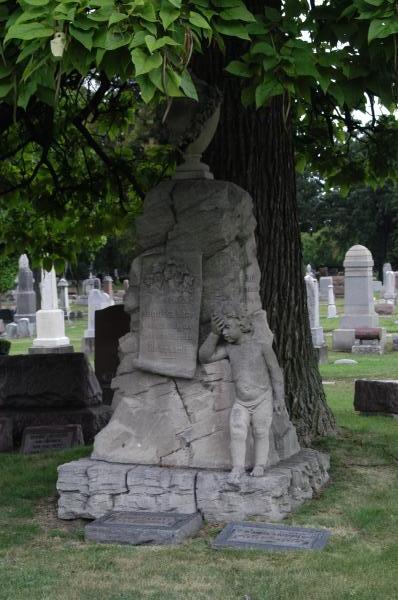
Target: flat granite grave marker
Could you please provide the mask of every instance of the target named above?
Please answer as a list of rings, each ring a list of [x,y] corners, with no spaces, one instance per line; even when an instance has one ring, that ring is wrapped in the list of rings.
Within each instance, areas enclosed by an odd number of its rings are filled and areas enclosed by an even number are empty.
[[[52,450],[57,450],[75,447],[75,446],[84,445],[84,440],[81,425],[67,425],[59,427],[46,426],[36,427],[28,427],[24,430],[21,448],[21,452],[25,454],[37,453]]]
[[[237,522],[229,524],[225,527],[213,542],[212,547],[216,549],[230,548],[239,549],[258,549],[283,551],[306,550],[315,550],[322,549],[327,543],[331,533],[327,530],[322,530],[265,524],[246,522]]]
[[[204,525],[200,513],[189,514],[171,513],[160,512],[156,513],[138,512],[113,512],[92,522],[85,527],[85,540],[103,543],[117,543],[134,545],[151,544],[177,544],[198,531]]]

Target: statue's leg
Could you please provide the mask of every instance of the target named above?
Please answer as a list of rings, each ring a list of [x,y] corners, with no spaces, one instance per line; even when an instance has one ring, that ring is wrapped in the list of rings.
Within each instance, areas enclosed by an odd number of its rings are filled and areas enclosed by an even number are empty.
[[[231,409],[230,418],[230,444],[232,467],[230,481],[237,479],[245,472],[246,440],[250,423],[250,415],[248,410],[243,406],[236,402]]]
[[[269,448],[269,438],[273,412],[272,393],[266,395],[265,399],[262,401],[252,414],[252,421],[254,444],[254,466],[251,475],[259,477],[264,475],[264,471],[268,460]]]

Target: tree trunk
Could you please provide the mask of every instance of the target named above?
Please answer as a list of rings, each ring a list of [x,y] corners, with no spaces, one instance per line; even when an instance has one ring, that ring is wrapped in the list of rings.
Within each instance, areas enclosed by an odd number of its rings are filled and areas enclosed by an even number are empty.
[[[302,443],[309,444],[314,437],[333,433],[336,421],[327,405],[315,354],[312,344],[307,307],[296,200],[296,190],[292,122],[289,114],[286,118],[283,97],[275,97],[268,107],[260,110],[246,109],[242,106],[240,98],[241,84],[239,79],[229,76],[223,69],[227,60],[213,49],[194,63],[194,72],[202,79],[221,88],[224,94],[220,124],[205,159],[217,179],[232,181],[249,192],[253,198],[255,215],[257,219],[257,239],[258,257],[262,276],[261,289],[262,301],[267,313],[270,326],[275,336],[275,350],[285,374],[287,406]],[[229,52],[228,61],[236,54],[236,46]]]

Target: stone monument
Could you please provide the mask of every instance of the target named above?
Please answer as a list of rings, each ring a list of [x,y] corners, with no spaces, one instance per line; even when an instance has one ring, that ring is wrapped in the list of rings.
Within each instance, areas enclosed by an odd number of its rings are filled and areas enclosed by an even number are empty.
[[[69,290],[69,283],[65,278],[61,278],[58,283],[59,299],[59,307],[63,310],[65,318],[69,318],[70,311]]]
[[[34,282],[33,278],[33,274],[29,266],[29,261],[27,255],[24,254],[19,257],[19,263],[18,280],[16,296],[16,311],[14,316],[14,320],[16,323],[23,318],[27,318],[32,325],[36,322],[36,296],[33,287]],[[32,327],[31,334],[33,331],[34,327]]]
[[[337,350],[350,352],[355,342],[355,329],[360,328],[377,328],[379,325],[379,318],[374,309],[373,290],[373,278],[372,271],[374,263],[370,251],[365,247],[361,245],[355,245],[347,251],[344,262],[345,274],[345,304],[344,313],[340,322],[340,327],[333,332],[333,349]]]
[[[324,301],[328,301],[328,294],[329,286],[332,285],[333,287],[333,277],[331,276],[321,276],[319,280],[319,294],[320,300]]]
[[[106,293],[95,287],[89,292],[88,299],[88,326],[84,333],[84,336],[82,342],[82,351],[88,353],[93,353],[95,344],[95,313],[114,304],[113,300]],[[99,280],[95,283],[98,285]]]
[[[386,273],[393,270],[392,269],[391,263],[384,263],[383,266],[383,287],[382,289],[383,293],[384,293],[386,285]]]
[[[33,354],[46,353],[58,353],[73,352],[73,346],[71,346],[69,338],[65,334],[65,328],[64,311],[58,308],[58,301],[56,275],[53,267],[51,271],[42,270],[41,293],[41,309],[37,312],[36,316],[37,338],[33,340],[33,346],[29,349],[29,353]]]
[[[334,290],[333,284],[328,285],[328,312],[327,317],[328,319],[337,317],[337,307],[336,309]]]
[[[59,514],[60,518],[99,517],[111,510],[124,511],[144,510],[189,513],[200,511],[207,520],[216,521],[255,516],[282,518],[327,481],[328,458],[314,450],[301,450],[284,402],[283,376],[272,348],[273,338],[259,295],[260,272],[257,260],[251,197],[243,190],[230,182],[214,181],[208,168],[199,157],[212,136],[201,127],[185,148],[185,162],[177,171],[175,178],[161,183],[147,195],[142,216],[137,219],[137,238],[140,254],[132,263],[129,288],[125,297],[125,310],[130,316],[130,332],[120,339],[119,351],[121,360],[114,381],[113,416],[109,424],[96,436],[92,458],[60,466],[57,486],[60,493]],[[218,102],[201,117],[214,133],[217,123]],[[194,119],[191,111],[184,111],[185,118]],[[96,485],[88,484],[90,477],[96,477]],[[240,356],[246,368],[236,364]],[[253,477],[246,473],[245,468],[251,469]]]
[[[320,325],[319,300],[319,288],[318,281],[313,277],[311,267],[309,264],[307,267],[307,273],[305,277],[307,296],[307,303],[311,332],[313,346],[317,352],[319,361],[324,363],[327,359],[327,347],[325,342],[323,329]]]
[[[395,273],[391,270],[385,272],[384,289],[383,296],[386,301],[394,305],[396,299],[395,280]]]
[[[110,298],[113,298],[113,280],[111,276],[108,275],[103,278],[102,287],[103,291],[108,294]]]

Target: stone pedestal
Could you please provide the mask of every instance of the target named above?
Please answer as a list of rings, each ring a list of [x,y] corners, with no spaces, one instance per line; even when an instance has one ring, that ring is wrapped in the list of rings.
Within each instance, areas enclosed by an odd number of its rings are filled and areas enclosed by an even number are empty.
[[[112,511],[137,511],[164,512],[190,514],[200,512],[204,519],[211,522],[227,522],[259,517],[280,521],[306,500],[312,498],[328,481],[329,460],[327,456],[311,449],[305,449],[274,467],[269,468],[263,477],[254,478],[247,474],[243,476],[239,484],[228,483],[229,473],[215,470],[199,470],[112,463],[90,459],[83,459],[62,465],[58,469],[57,489],[59,493],[58,516],[62,519],[74,519],[79,518],[96,519]]]

